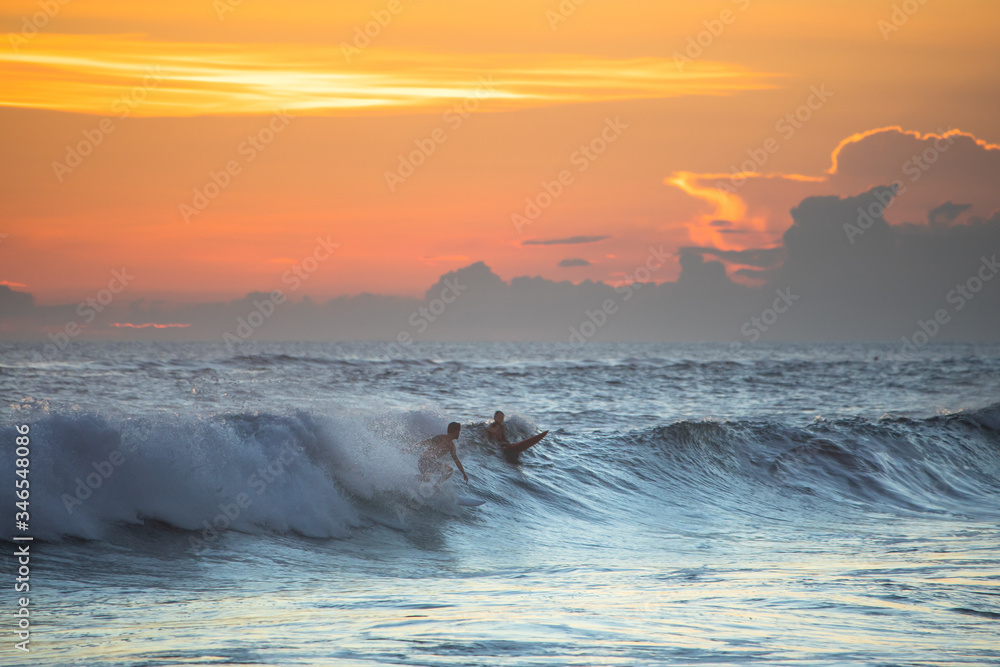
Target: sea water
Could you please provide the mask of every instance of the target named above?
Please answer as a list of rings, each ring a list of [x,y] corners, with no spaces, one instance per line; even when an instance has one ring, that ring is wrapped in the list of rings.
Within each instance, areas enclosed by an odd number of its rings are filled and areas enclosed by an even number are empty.
[[[16,649],[16,544],[4,541],[3,665],[328,665],[997,664],[1000,650],[1000,346],[936,344],[904,357],[892,345],[435,344],[414,344],[401,359],[382,344],[248,344],[234,351],[221,344],[74,343],[53,359],[31,344],[0,345],[0,500],[3,537],[30,535],[30,654]],[[464,425],[456,448],[471,481],[456,475],[433,494],[416,479],[414,443],[443,431],[451,420]],[[30,527],[15,530],[15,427],[30,427]],[[512,465],[485,439],[484,428],[496,409],[505,411],[511,441],[548,429],[549,435]],[[487,500],[480,508],[457,505],[457,493]]]

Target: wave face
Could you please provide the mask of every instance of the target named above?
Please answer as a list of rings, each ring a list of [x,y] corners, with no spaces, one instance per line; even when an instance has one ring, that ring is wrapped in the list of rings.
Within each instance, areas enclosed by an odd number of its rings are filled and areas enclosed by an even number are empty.
[[[971,515],[981,518],[1000,518],[1000,404],[988,408],[922,420],[901,418],[821,420],[802,428],[771,422],[680,422],[636,434],[630,438],[640,449],[652,448],[657,454],[632,463],[637,467],[654,460],[663,476],[684,487],[687,492],[738,508],[767,503],[778,510],[800,509],[798,501],[827,501],[841,507],[868,511]]]
[[[356,528],[378,522],[405,529],[415,515],[455,515],[454,495],[432,496],[415,480],[416,458],[405,446],[444,429],[445,419],[431,411],[348,411],[335,417],[300,411],[278,414],[240,412],[209,416],[119,416],[82,411],[40,410],[31,416],[31,517],[33,534],[40,539],[82,538],[94,540],[132,524],[187,532],[194,547],[213,541],[222,531],[292,533],[315,538],[346,537]],[[522,468],[506,464],[484,440],[482,422],[466,424],[458,449],[481,494],[495,503],[529,509],[540,522],[584,516],[613,523],[635,513],[667,513],[673,508],[696,506],[735,516],[804,517],[817,511],[952,515],[991,520],[1000,517],[1000,404],[986,408],[924,419],[895,418],[818,420],[801,428],[773,421],[683,421],[625,432],[593,432],[582,435],[560,428],[533,452],[533,463],[546,473],[526,476]],[[524,437],[535,431],[534,425],[515,417],[507,425],[512,436]],[[2,479],[13,479],[13,458],[5,457],[0,465]],[[14,507],[13,484],[2,489],[4,508]],[[13,426],[3,428],[4,441],[13,442]]]
[[[293,532],[312,537],[340,537],[363,522],[359,500],[370,499],[382,491],[402,488],[414,466],[390,444],[392,436],[366,420],[322,420],[303,412],[281,415],[241,413],[205,418],[166,417],[118,418],[90,413],[54,413],[31,421],[31,517],[36,536],[45,539],[62,537],[99,538],[115,525],[153,523],[199,533],[210,539],[218,530]]]

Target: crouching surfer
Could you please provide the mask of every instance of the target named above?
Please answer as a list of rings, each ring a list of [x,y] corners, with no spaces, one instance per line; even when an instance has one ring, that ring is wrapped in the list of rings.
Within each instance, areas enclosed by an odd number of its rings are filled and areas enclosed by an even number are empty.
[[[438,435],[418,443],[417,447],[423,449],[418,462],[418,467],[423,481],[430,481],[432,475],[439,472],[441,476],[439,483],[449,478],[454,472],[453,468],[438,459],[449,453],[467,483],[468,477],[460,460],[457,455],[455,440],[459,437],[461,426],[458,422],[453,422],[448,425],[446,434]]]
[[[503,447],[510,444],[507,437],[504,424],[505,414],[499,410],[494,413],[494,419],[493,423],[486,427],[487,437],[493,442]]]
[[[540,441],[547,435],[548,430],[515,443],[509,443],[504,423],[505,417],[503,412],[498,410],[494,414],[494,422],[485,428],[488,440],[497,445],[507,460],[516,463],[520,454]]]

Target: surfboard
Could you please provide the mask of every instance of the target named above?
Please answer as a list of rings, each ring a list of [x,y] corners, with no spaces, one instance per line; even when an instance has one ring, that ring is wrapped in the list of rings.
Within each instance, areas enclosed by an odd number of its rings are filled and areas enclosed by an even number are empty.
[[[473,507],[482,505],[487,501],[480,499],[471,496],[467,496],[462,494],[457,494],[456,498],[458,505],[463,506]]]
[[[547,435],[549,431],[544,431],[544,432],[528,438],[519,442],[500,447],[507,457],[514,457],[524,451],[536,444],[540,441]]]

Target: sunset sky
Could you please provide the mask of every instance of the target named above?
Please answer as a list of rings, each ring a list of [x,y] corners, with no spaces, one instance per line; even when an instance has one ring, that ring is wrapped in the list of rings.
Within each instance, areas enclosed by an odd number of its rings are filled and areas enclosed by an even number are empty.
[[[340,245],[303,283],[300,294],[318,298],[365,292],[416,296],[447,272],[482,260],[504,279],[525,275],[572,281],[617,281],[644,261],[651,245],[675,253],[684,246],[729,251],[775,248],[791,222],[789,210],[811,194],[853,195],[900,178],[911,186],[885,216],[891,224],[928,224],[929,211],[947,202],[968,206],[962,215],[987,217],[1000,208],[993,167],[1000,152],[1000,5],[993,0],[907,2],[767,0],[584,2],[511,0],[500,4],[423,0],[337,1],[203,0],[145,3],[103,0],[4,1],[0,7],[4,37],[0,52],[0,193],[0,282],[45,304],[74,301],[107,285],[115,268],[134,273],[131,297],[197,301],[273,290],[286,270],[314,253],[318,237]],[[653,278],[658,282],[678,278],[676,261]],[[947,168],[911,161],[927,152]],[[731,275],[745,267],[720,255]]]

